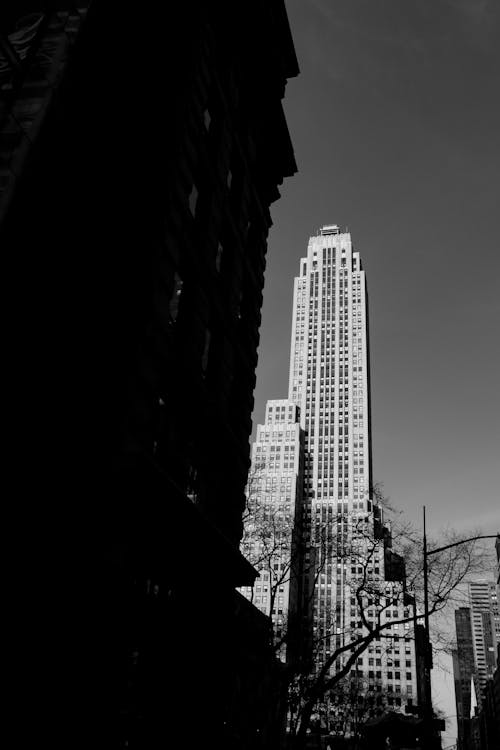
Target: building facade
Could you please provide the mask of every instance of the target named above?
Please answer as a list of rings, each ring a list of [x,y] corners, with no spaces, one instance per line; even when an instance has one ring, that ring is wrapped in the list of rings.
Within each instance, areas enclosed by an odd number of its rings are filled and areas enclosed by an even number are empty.
[[[289,399],[300,406],[302,426],[306,434],[305,486],[307,490],[306,504],[314,501],[316,506],[324,500],[343,511],[373,509],[369,491],[371,480],[371,452],[367,297],[365,276],[358,253],[353,252],[350,233],[341,233],[337,225],[323,227],[309,242],[307,257],[300,260],[300,275],[295,278],[289,387]]]
[[[341,232],[337,225],[326,225],[310,238],[306,257],[300,259],[300,272],[294,283],[293,313],[289,383],[289,399],[300,407],[300,418],[305,437],[302,525],[309,542],[316,551],[318,575],[310,575],[305,567],[303,579],[303,597],[312,601],[313,640],[320,638],[321,646],[317,652],[318,665],[324,663],[334,649],[364,630],[363,616],[355,596],[355,590],[363,576],[367,576],[393,606],[383,614],[388,620],[402,619],[410,614],[403,598],[397,595],[398,579],[389,569],[399,557],[390,551],[390,529],[381,521],[381,512],[372,495],[372,476],[368,307],[366,279],[359,253],[354,250],[349,232]],[[417,703],[417,685],[415,643],[410,626],[407,622],[389,629],[392,638],[384,643],[374,642],[359,659],[351,675],[364,681],[377,700],[377,693],[388,696],[388,705],[398,708]],[[346,543],[351,548],[350,558],[335,556],[335,547]],[[318,528],[328,541],[327,546],[318,551]],[[364,603],[368,616],[376,617],[369,600]],[[335,628],[328,626],[334,612]]]
[[[497,588],[494,581],[479,580],[468,583],[469,607],[462,607],[455,611],[455,617],[457,648],[453,655],[453,661],[457,715],[458,744],[459,750],[476,750],[495,746],[498,718],[496,707],[498,705],[498,656],[500,645],[499,625],[500,621],[497,597]]]
[[[487,682],[493,678],[497,661],[497,645],[500,641],[500,614],[498,606],[496,586],[494,581],[481,580],[469,582],[470,617],[471,616],[475,671],[476,685],[479,706],[481,707],[483,698],[483,691]]]
[[[247,489],[247,503],[248,515],[241,547],[243,554],[260,574],[254,586],[242,588],[242,593],[253,602],[260,611],[272,619],[275,640],[281,659],[285,661],[290,640],[288,629],[294,627],[293,619],[297,615],[300,596],[300,550],[299,525],[302,506],[303,476],[303,432],[300,427],[298,407],[290,401],[284,400],[269,400],[266,405],[265,424],[257,426],[256,439],[252,445],[251,466]]]
[[[290,471],[289,452],[284,452],[279,424],[282,414],[293,414],[299,421],[294,435],[303,435],[303,472],[292,471],[303,482],[295,512],[295,524],[300,542],[300,583],[296,590],[300,619],[301,657],[320,669],[338,649],[368,630],[369,621],[391,622],[412,617],[409,601],[403,594],[404,560],[392,550],[391,532],[372,493],[369,349],[366,279],[359,254],[353,250],[350,234],[333,225],[323,226],[309,242],[307,256],[300,260],[300,272],[294,283],[293,309],[288,400],[268,402],[265,426],[259,426],[252,453],[252,477],[259,477],[258,468],[264,472],[258,486],[261,493],[280,487],[283,472]],[[416,651],[412,623],[396,623],[384,633],[388,637],[375,639],[357,659],[343,683],[317,706],[323,729],[351,733],[363,718],[388,709],[402,710],[418,703]],[[348,654],[335,659],[329,668],[330,677],[344,667]],[[358,600],[356,592],[363,579],[374,594]],[[289,432],[290,425],[283,424],[282,430]],[[274,502],[281,501],[277,491]]]
[[[497,560],[496,571],[497,596],[497,601],[500,601],[500,535],[497,535],[495,546]]]
[[[64,652],[59,683],[65,687],[59,714],[77,714],[70,728],[86,746],[165,748],[180,729],[190,746],[253,747],[265,735],[264,712],[243,697],[259,695],[264,706],[274,664],[262,612],[250,615],[255,628],[247,627],[248,604],[234,589],[252,582],[256,573],[239,552],[249,459],[249,442],[271,203],[279,198],[279,185],[297,170],[282,105],[287,80],[299,72],[283,0],[235,3],[229,1],[125,4],[58,0],[7,0],[0,7],[0,138],[1,170],[0,241],[10,282],[6,299],[12,314],[5,349],[12,418],[8,425],[19,465],[17,476],[36,478],[36,492],[26,492],[12,553],[19,559],[14,588],[21,592],[29,579],[30,607],[48,614],[26,639],[37,654],[47,654],[52,674],[54,654]],[[64,619],[51,618],[56,604],[64,604]],[[193,701],[195,673],[200,681],[199,698]]]

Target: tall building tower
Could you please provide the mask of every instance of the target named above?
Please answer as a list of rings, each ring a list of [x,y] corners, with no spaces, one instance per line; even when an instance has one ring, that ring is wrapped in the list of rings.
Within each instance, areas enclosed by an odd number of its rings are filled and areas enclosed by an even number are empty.
[[[359,253],[353,252],[350,233],[339,231],[338,225],[324,226],[309,242],[307,257],[300,260],[300,276],[295,278],[289,388],[289,398],[301,408],[301,425],[306,433],[306,465],[305,470],[306,502],[335,504],[341,511],[371,510],[369,491],[371,474],[368,332],[366,284]]]
[[[302,504],[302,527],[309,538],[312,553],[319,557],[315,575],[308,575],[308,560],[304,564],[303,589],[304,601],[312,601],[312,629],[321,645],[316,648],[318,664],[324,663],[336,647],[345,644],[362,626],[354,589],[361,570],[359,566],[367,545],[371,545],[371,564],[365,571],[391,601],[393,580],[387,561],[394,558],[383,541],[371,544],[380,537],[379,509],[372,497],[369,350],[366,279],[359,254],[353,250],[350,233],[341,231],[337,225],[326,225],[309,240],[307,256],[300,260],[300,274],[295,280],[289,382],[289,400],[300,407],[300,424],[304,432],[304,484]],[[376,690],[390,696],[389,705],[399,706],[413,702],[416,691],[415,646],[407,625],[391,628],[392,641],[385,644],[375,643],[357,661],[355,673]],[[341,558],[328,540],[333,538],[359,550],[351,559]],[[407,615],[403,604],[395,601],[389,614],[393,620]],[[327,540],[326,548],[318,550],[318,528]]]
[[[289,385],[289,399],[300,406],[301,423],[305,436],[303,519],[305,528],[313,527],[317,519],[333,526],[340,514],[343,521],[339,528],[346,530],[353,511],[371,511],[369,491],[371,472],[370,448],[369,367],[365,276],[358,253],[353,253],[350,233],[340,231],[338,225],[327,225],[309,240],[307,256],[300,261],[300,276],[295,278]],[[347,578],[339,569],[334,581],[333,570],[326,569],[325,589],[320,589],[315,606],[327,617],[332,601],[336,607],[339,626],[345,627],[351,616],[344,604],[348,593]],[[304,581],[304,590],[307,596],[314,595],[308,588],[314,585],[314,581]]]

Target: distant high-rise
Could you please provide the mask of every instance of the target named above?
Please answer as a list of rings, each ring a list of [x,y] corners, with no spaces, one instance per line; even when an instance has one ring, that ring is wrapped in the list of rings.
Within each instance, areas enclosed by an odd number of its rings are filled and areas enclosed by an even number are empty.
[[[497,595],[497,601],[500,606],[500,535],[497,535],[495,546],[497,560],[496,573]]]
[[[483,710],[487,710],[498,684],[498,674],[495,675],[500,638],[500,616],[495,582],[487,580],[471,581],[468,586],[469,606],[460,608],[455,611],[455,616],[457,647],[453,655],[453,662],[455,685],[455,695],[457,710],[458,750],[471,750],[477,747],[477,736],[481,724],[481,733],[485,733]]]
[[[497,598],[496,584],[492,581],[483,580],[469,582],[469,593],[475,667],[477,678],[476,686],[479,706],[482,702],[482,693],[487,681],[492,678],[496,667],[497,657],[497,645],[500,641],[500,616]]]

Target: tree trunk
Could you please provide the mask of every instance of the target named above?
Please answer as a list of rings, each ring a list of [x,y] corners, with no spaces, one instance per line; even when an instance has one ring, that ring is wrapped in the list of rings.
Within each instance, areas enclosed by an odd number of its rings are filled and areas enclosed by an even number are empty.
[[[304,750],[307,736],[307,728],[309,727],[311,715],[315,704],[315,700],[310,700],[305,703],[303,708],[300,713],[300,722],[299,727],[293,739],[292,746],[293,750]]]

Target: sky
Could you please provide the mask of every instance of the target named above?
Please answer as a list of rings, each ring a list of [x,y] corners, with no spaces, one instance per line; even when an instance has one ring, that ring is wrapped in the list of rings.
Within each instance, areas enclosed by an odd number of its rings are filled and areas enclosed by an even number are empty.
[[[366,271],[369,297],[372,397],[373,474],[393,504],[419,525],[425,503],[429,530],[437,538],[444,527],[493,533],[500,531],[500,238],[500,2],[493,0],[291,0],[285,1],[301,73],[287,84],[284,106],[299,171],[283,183],[280,200],[272,206],[273,227],[270,231],[253,426],[263,421],[266,399],[287,397],[293,285],[308,239],[324,224],[336,223],[349,229]]]

